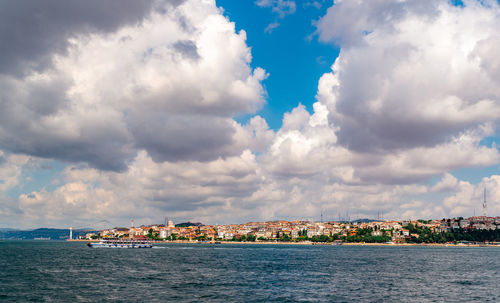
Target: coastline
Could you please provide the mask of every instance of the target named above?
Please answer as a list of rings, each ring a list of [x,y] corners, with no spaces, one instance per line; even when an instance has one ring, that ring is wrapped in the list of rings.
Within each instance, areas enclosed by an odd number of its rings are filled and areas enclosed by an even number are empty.
[[[172,241],[153,241],[153,243],[160,244],[167,244],[171,243],[178,244],[227,244],[254,245],[311,245],[334,246],[371,246],[394,247],[406,247],[410,246],[419,247],[500,247],[500,244],[469,244],[437,243],[374,243],[352,242],[344,242],[340,244],[335,244],[331,242],[314,242],[310,241],[292,242],[263,241],[248,242],[228,241],[208,241],[204,242],[200,241],[178,240]],[[99,240],[74,239],[67,240],[69,242],[98,242]]]
[[[335,246],[374,246],[397,247],[406,247],[410,246],[421,247],[500,247],[500,245],[496,244],[463,244],[441,243],[427,243],[423,244],[413,243],[369,243],[355,242],[338,244],[334,244],[330,242],[313,242],[309,241],[297,242],[274,242],[270,241],[254,242],[237,242],[221,241],[221,244],[254,244],[277,245],[312,245]],[[185,243],[198,243],[196,242],[182,242]],[[201,242],[199,243],[206,244]]]

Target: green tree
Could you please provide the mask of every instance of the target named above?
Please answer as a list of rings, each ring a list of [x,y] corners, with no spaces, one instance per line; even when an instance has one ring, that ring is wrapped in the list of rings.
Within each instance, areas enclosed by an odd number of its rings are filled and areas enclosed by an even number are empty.
[[[246,238],[247,238],[247,241],[254,242],[255,242],[256,238],[256,236],[252,234],[248,234]]]
[[[282,235],[279,239],[278,237],[278,241],[284,242],[288,242],[291,241],[291,237],[287,234],[286,233],[282,233]]]

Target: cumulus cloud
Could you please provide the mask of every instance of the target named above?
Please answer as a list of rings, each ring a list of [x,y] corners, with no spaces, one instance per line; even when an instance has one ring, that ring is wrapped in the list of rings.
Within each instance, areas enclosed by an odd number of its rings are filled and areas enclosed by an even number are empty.
[[[500,8],[496,2],[486,3],[468,0],[463,7],[453,6],[447,1],[424,2],[408,0],[404,1],[343,1],[336,3],[318,23],[318,33],[321,40],[338,42],[342,51],[332,67],[332,73],[327,77],[331,86],[324,101],[329,106],[332,120],[340,129],[338,136],[340,143],[355,151],[390,151],[424,146],[433,147],[488,122],[496,122],[500,116],[500,94],[498,78],[494,77],[497,68],[489,63],[498,36],[497,29],[500,24]]]
[[[234,144],[238,133],[238,126],[233,119],[235,115],[253,113],[264,104],[262,82],[267,75],[263,69],[250,67],[251,53],[245,42],[245,31],[236,34],[234,24],[225,19],[213,1],[175,1],[174,5],[169,2],[156,2],[130,16],[126,9],[121,19],[119,9],[114,24],[110,19],[103,25],[97,22],[94,27],[84,26],[88,23],[94,23],[92,18],[81,17],[82,25],[67,28],[68,34],[46,33],[57,37],[65,47],[63,52],[45,47],[37,53],[50,58],[51,65],[43,70],[33,69],[20,78],[7,73],[0,75],[0,145],[6,150],[43,157],[50,157],[71,162],[83,161],[101,169],[124,170],[140,148],[147,150],[156,161],[202,160],[207,161],[223,156],[238,155],[244,149]],[[59,27],[64,27],[48,17],[37,21]],[[42,62],[40,58],[27,56],[18,60]],[[23,64],[17,63],[18,70],[24,70]],[[31,9],[46,10],[34,5]],[[106,17],[96,13],[93,18]]]
[[[431,189],[431,191],[438,192],[456,189],[458,182],[457,178],[456,178],[452,175],[448,173],[446,173],[438,183],[434,185]]]
[[[459,181],[455,188],[454,192],[443,200],[443,204],[450,214],[454,216],[467,216],[474,213],[477,215],[483,215],[482,203],[484,198],[484,190],[486,190],[487,196],[487,215],[497,215],[500,210],[498,201],[500,201],[500,175],[491,175],[493,176],[483,178],[481,182],[477,184],[472,184],[469,182],[463,181]]]
[[[43,165],[43,160],[21,155],[17,155],[0,150],[0,217],[4,226],[14,226],[19,223],[23,215],[22,211],[19,207],[19,204],[15,197],[9,196],[9,191],[18,188],[22,188],[26,180],[23,176],[23,172],[37,170]]]
[[[397,218],[402,214],[399,210],[400,202],[404,197],[426,193],[427,187],[413,185],[347,184],[341,180],[332,179],[330,173],[318,173],[298,174],[294,170],[294,176],[275,175],[260,163],[256,155],[247,150],[240,155],[206,162],[173,162],[155,163],[146,152],[140,152],[134,160],[127,171],[121,173],[74,166],[66,168],[62,175],[64,184],[51,191],[45,189],[20,195],[18,199],[19,208],[23,213],[22,220],[24,224],[39,224],[49,222],[54,226],[63,226],[68,217],[72,217],[75,223],[83,225],[95,218],[105,218],[117,225],[124,224],[132,217],[138,222],[153,223],[167,216],[180,220],[197,220],[207,223],[234,223],[248,220],[301,219],[316,219],[321,209],[330,220],[340,212],[343,217],[347,212],[351,218],[373,217],[379,212],[384,213],[384,218]]]
[[[30,163],[30,157],[22,156],[23,155],[8,154],[0,150],[0,193],[4,193],[8,190],[20,184],[21,180],[22,168]]]
[[[69,217],[73,217],[76,224],[84,225],[94,218],[105,218],[117,225],[127,221],[131,217],[140,222],[149,222],[153,219],[159,220],[166,215],[171,217],[205,221],[228,220],[243,208],[239,201],[255,192],[262,181],[255,155],[247,150],[237,156],[205,162],[169,162],[157,163],[144,151],[139,152],[126,172],[103,171],[88,167],[68,166],[62,174],[64,184],[51,191],[44,189],[20,195],[18,203],[26,224],[46,222],[61,226]],[[249,213],[257,211],[249,208],[243,213]]]
[[[440,175],[458,168],[494,165],[500,161],[500,155],[495,147],[488,147],[481,144],[481,139],[492,130],[486,127],[481,131],[471,131],[462,133],[440,144],[430,147],[422,146],[398,150],[381,154],[351,150],[340,144],[336,134],[341,131],[341,127],[337,127],[330,121],[331,116],[327,106],[318,101],[314,106],[314,114],[309,114],[301,104],[291,112],[284,115],[282,127],[277,133],[267,153],[263,154],[260,159],[270,173],[288,177],[296,177],[301,175],[309,177],[315,174],[326,174],[330,179],[325,184],[334,180],[349,184],[407,184],[424,181],[433,176]]]
[[[12,67],[0,70],[0,148],[0,194],[20,184],[22,172],[34,156],[69,162],[50,189],[42,188],[22,194],[15,199],[5,196],[0,212],[13,214],[27,225],[49,224],[63,226],[70,216],[83,223],[103,217],[119,225],[133,218],[142,223],[154,223],[166,216],[181,220],[195,220],[207,223],[231,223],[252,220],[294,219],[317,219],[321,211],[330,219],[349,216],[353,219],[383,214],[384,218],[435,218],[472,214],[483,189],[487,188],[491,202],[500,199],[499,176],[492,175],[476,185],[459,179],[452,174],[457,168],[498,165],[500,155],[495,145],[484,145],[484,138],[494,136],[500,114],[499,61],[496,55],[499,43],[500,8],[496,2],[466,1],[464,6],[454,6],[445,1],[337,1],[317,24],[319,39],[339,44],[341,51],[330,72],[319,78],[316,102],[311,113],[301,104],[284,114],[281,129],[272,131],[263,117],[254,114],[245,125],[234,121],[237,115],[255,113],[264,103],[263,80],[268,76],[262,68],[251,68],[251,54],[244,31],[237,33],[234,24],[223,17],[213,1],[188,0],[183,2],[153,2],[132,16],[120,18],[112,25],[91,27],[82,25],[58,37],[65,47],[40,50],[41,57],[24,55],[12,60],[18,72],[12,72]],[[257,1],[258,5],[274,9],[279,17],[295,10],[294,1]],[[441,178],[436,184],[429,184],[430,177]],[[500,210],[492,205],[492,213]]]
[[[68,39],[80,35],[89,35],[95,33],[112,33],[122,26],[141,23],[154,7],[154,1],[147,0],[143,1],[108,1],[105,6],[98,0],[83,1],[79,0],[75,1],[51,0],[42,2],[34,0],[24,0],[15,2],[6,1],[0,4],[0,36],[2,55],[0,59],[0,73],[5,73],[17,75],[22,75],[35,70],[41,71],[51,66],[54,53],[65,54],[69,46]],[[182,1],[164,1],[173,4]]]

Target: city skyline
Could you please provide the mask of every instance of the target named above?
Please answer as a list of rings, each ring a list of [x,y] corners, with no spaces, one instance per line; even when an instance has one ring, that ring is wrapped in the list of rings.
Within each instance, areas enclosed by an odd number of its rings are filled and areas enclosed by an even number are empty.
[[[500,153],[498,149],[500,112],[500,37],[500,6],[498,0],[436,1],[403,0],[363,1],[226,0],[70,1],[28,1],[0,3],[0,211],[0,228],[70,227],[104,219],[125,227],[133,219],[147,226],[168,216],[175,221],[197,221],[209,224],[305,218],[332,219],[342,216],[354,218],[427,219],[479,216],[500,214]]]
[[[219,240],[243,242],[277,241],[290,243],[307,241],[318,242],[335,242],[339,244],[353,242],[390,244],[401,243],[449,243],[456,244],[461,243],[490,242],[494,245],[499,245],[498,238],[500,234],[500,216],[494,217],[477,216],[468,218],[457,218],[433,220],[413,220],[391,221],[370,220],[359,222],[344,222],[332,221],[322,222],[296,220],[292,221],[281,220],[264,222],[252,222],[222,225],[204,225],[200,223],[185,223],[174,225],[171,221],[167,224],[154,224],[149,226],[110,228],[89,232],[79,237],[80,240],[90,240],[111,238],[146,239],[161,241],[188,241],[205,242]],[[70,233],[70,240],[73,239]]]

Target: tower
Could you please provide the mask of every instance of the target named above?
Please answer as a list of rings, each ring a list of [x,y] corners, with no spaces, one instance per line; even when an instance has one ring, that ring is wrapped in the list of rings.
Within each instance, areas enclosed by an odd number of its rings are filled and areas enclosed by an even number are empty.
[[[486,194],[486,189],[484,189],[484,198],[482,208],[483,206],[483,216],[486,217],[487,215],[487,209]]]

